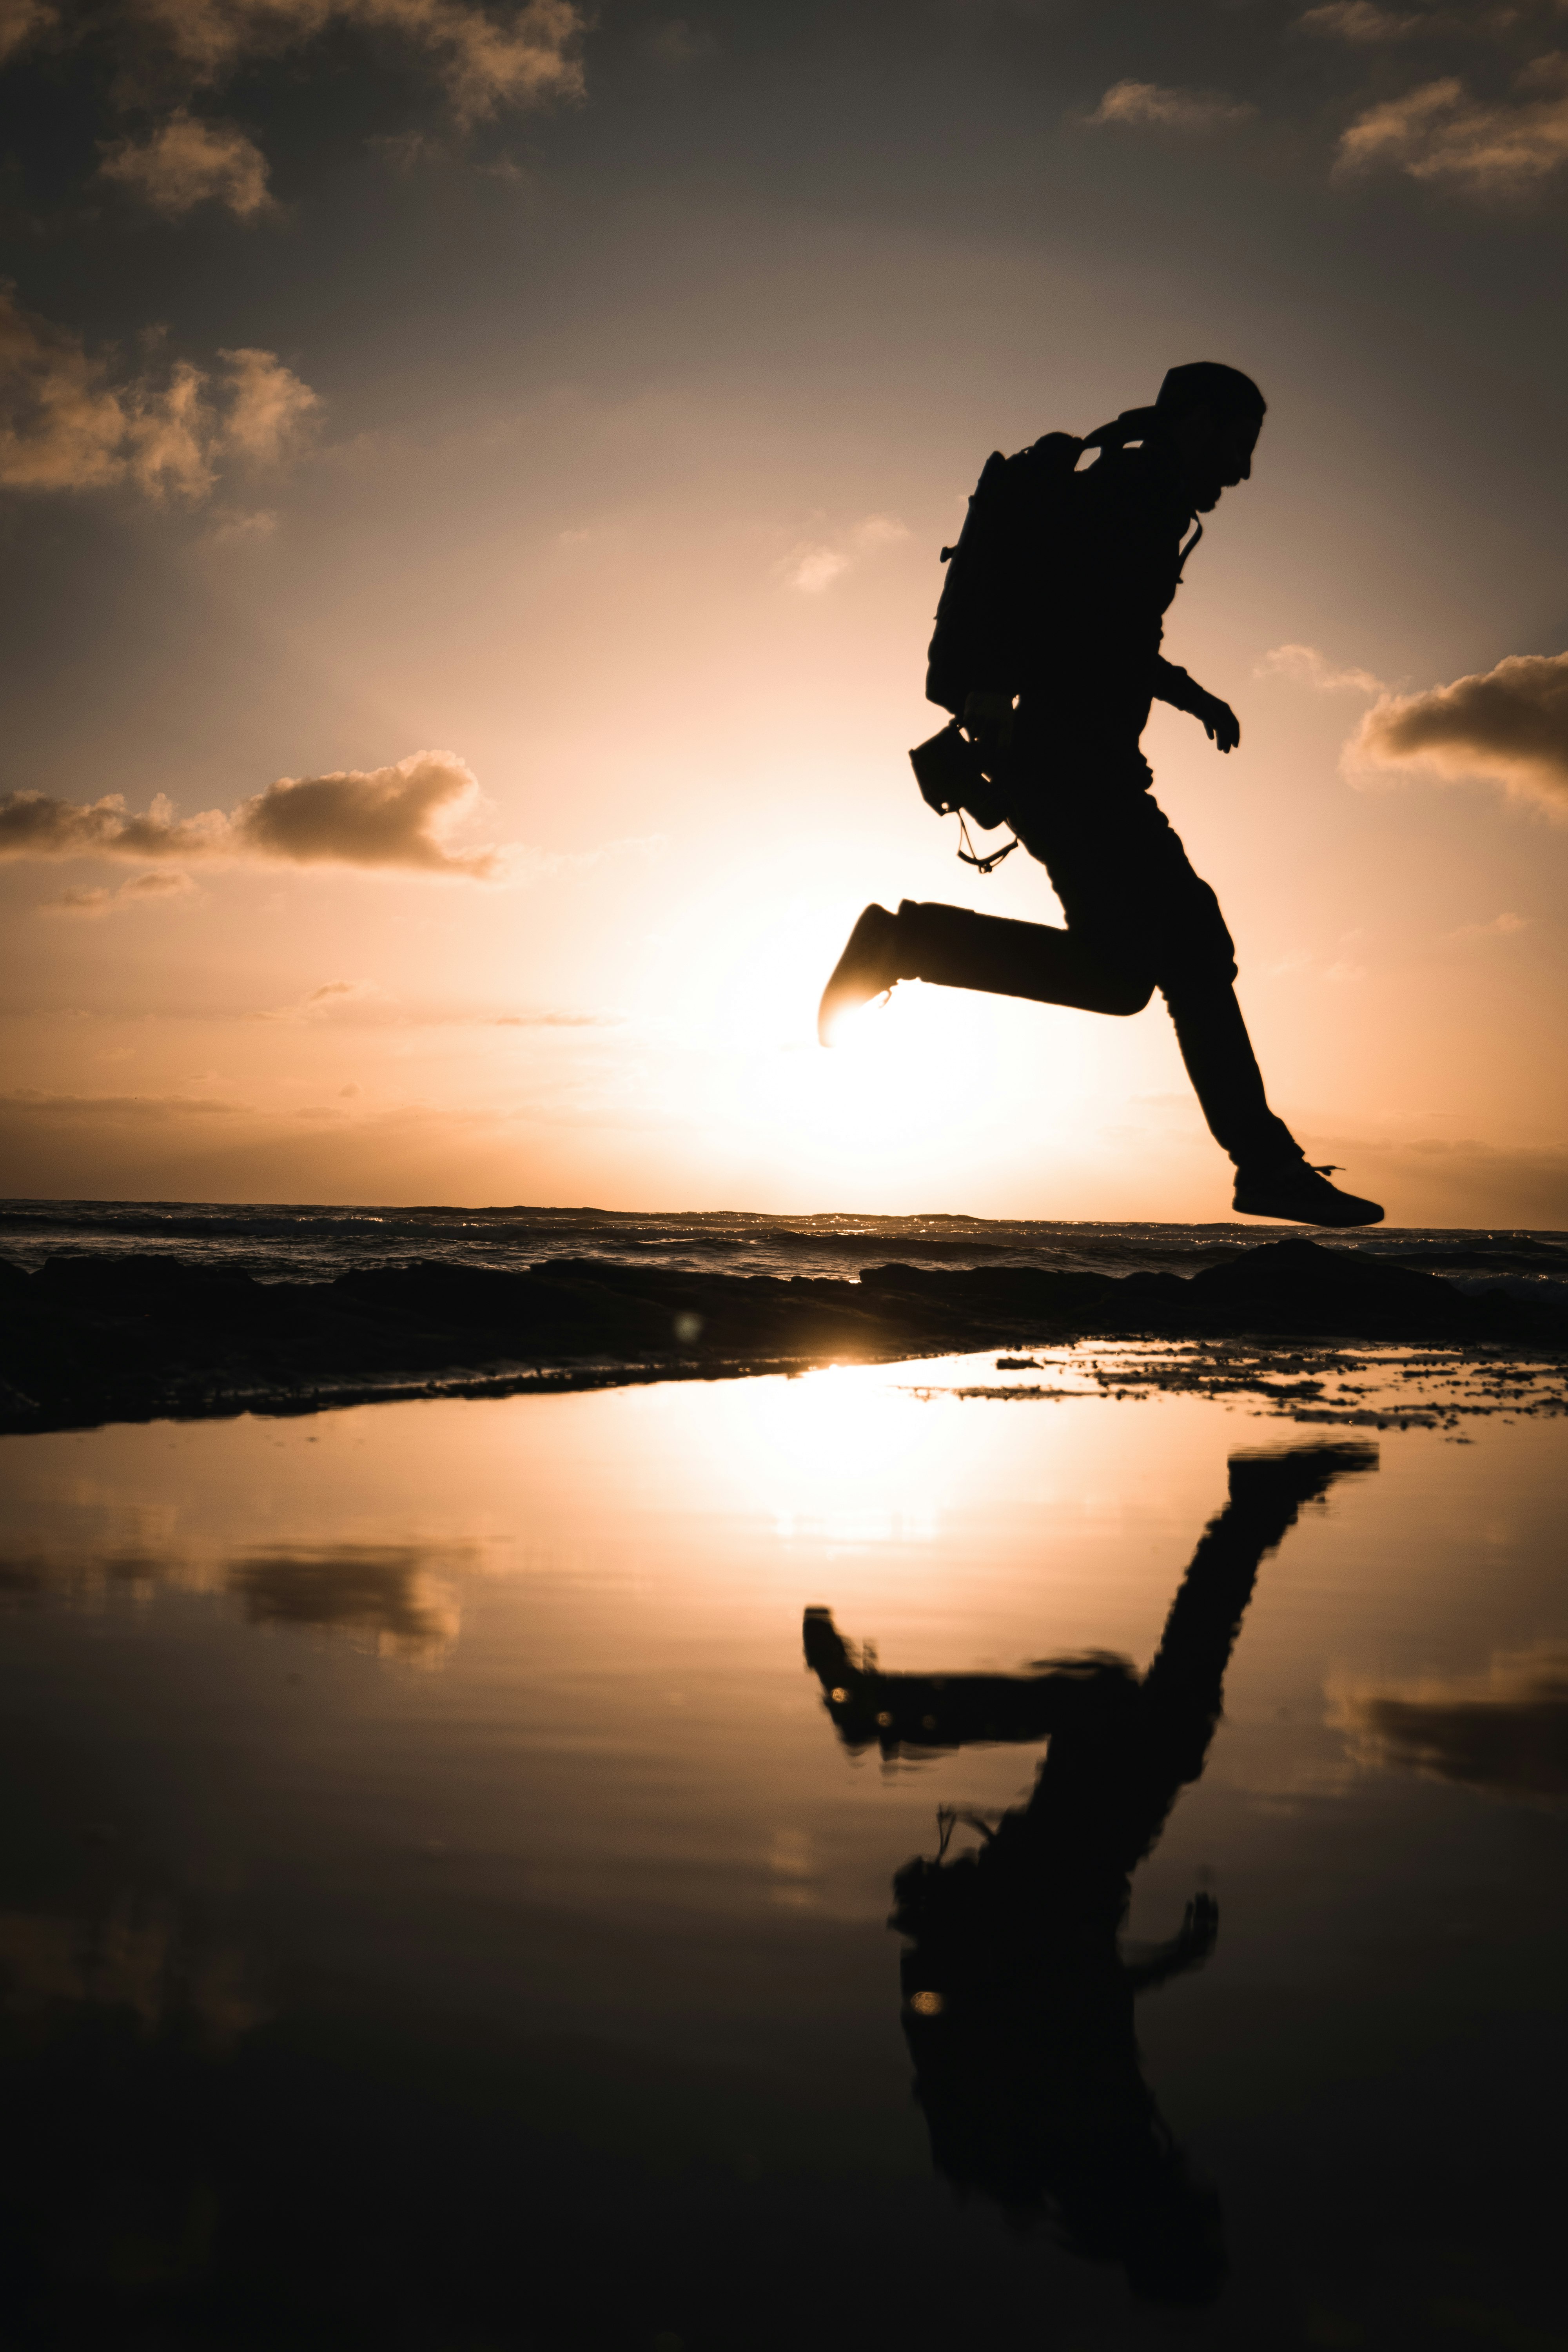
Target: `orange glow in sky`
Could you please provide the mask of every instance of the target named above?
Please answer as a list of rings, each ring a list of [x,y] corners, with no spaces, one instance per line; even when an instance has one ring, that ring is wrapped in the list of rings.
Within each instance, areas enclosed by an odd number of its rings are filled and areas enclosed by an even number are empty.
[[[921,686],[939,563],[984,456],[1149,399],[1168,363],[1208,354],[1251,371],[1271,403],[1251,483],[1221,500],[1167,624],[1167,652],[1239,710],[1241,750],[1221,761],[1193,720],[1159,709],[1146,739],[1160,799],[1225,908],[1271,1098],[1309,1148],[1406,1223],[1568,1224],[1568,1113],[1561,1083],[1568,678],[1563,672],[1561,320],[1508,289],[1561,283],[1562,192],[1550,160],[1500,197],[1484,163],[1397,151],[1370,121],[1358,52],[1325,37],[1230,49],[1198,9],[1176,89],[1155,11],[1119,11],[1120,26],[910,28],[897,110],[841,17],[762,9],[686,26],[489,11],[531,58],[472,84],[410,16],[405,47],[360,53],[354,128],[337,122],[340,68],[304,25],[263,38],[245,5],[203,82],[181,12],[157,86],[208,128],[195,145],[127,113],[67,31],[19,33],[6,75],[52,77],[75,129],[20,164],[33,212],[59,222],[52,275],[23,236],[0,378],[0,495],[10,544],[8,786],[77,814],[6,835],[1,1192],[16,1194],[1224,1218],[1230,1196],[1159,1004],[1124,1022],[906,984],[826,1055],[814,1043],[816,995],[860,906],[915,897],[1055,921],[1047,877],[1023,855],[983,880],[917,796],[905,753],[938,722]],[[111,7],[100,39],[152,56],[151,19]],[[1187,86],[1230,92],[1229,110],[1175,104]],[[1172,83],[1163,114],[1114,93]]]

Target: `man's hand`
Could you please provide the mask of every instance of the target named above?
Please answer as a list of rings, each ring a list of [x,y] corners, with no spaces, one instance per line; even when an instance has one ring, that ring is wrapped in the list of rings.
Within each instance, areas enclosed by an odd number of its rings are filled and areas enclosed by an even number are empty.
[[[1205,693],[1194,707],[1194,715],[1198,718],[1209,738],[1222,753],[1227,753],[1238,746],[1240,739],[1239,721],[1231,708],[1217,697]]]
[[[1011,746],[1014,715],[1012,698],[1005,694],[975,691],[966,697],[963,717],[963,728],[984,752],[1004,751]]]

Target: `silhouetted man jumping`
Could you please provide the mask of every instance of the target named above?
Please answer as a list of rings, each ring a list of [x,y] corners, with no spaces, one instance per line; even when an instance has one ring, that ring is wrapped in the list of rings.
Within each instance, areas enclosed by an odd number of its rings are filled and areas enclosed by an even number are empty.
[[[910,978],[1122,1016],[1142,1011],[1156,987],[1164,994],[1186,1067],[1211,1131],[1236,1165],[1236,1212],[1340,1228],[1380,1223],[1383,1208],[1335,1188],[1270,1108],[1235,992],[1236,953],[1213,889],[1197,877],[1157,802],[1139,741],[1155,698],[1196,717],[1222,753],[1241,738],[1236,713],[1161,655],[1163,622],[1203,524],[1183,543],[1195,519],[1213,510],[1224,489],[1246,481],[1267,404],[1248,376],[1211,362],[1170,370],[1152,408],[1130,411],[1087,439],[1101,454],[1084,471],[1065,473],[1033,542],[1026,514],[986,674],[952,686],[933,659],[927,693],[956,711],[1018,839],[1047,868],[1068,920],[1065,930],[906,899],[893,915],[876,904],[862,912],[822,998],[818,1034],[826,1045],[837,1017]]]

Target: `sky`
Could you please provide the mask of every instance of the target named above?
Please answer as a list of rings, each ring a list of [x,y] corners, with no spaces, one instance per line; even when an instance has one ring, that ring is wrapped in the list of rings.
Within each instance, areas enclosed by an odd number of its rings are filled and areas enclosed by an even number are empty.
[[[1161,1000],[1126,1022],[910,984],[819,1049],[816,997],[859,908],[910,897],[1057,921],[1046,873],[1021,855],[981,878],[917,795],[906,752],[942,720],[922,696],[940,562],[985,456],[1150,400],[1167,365],[1212,357],[1252,373],[1270,404],[1251,482],[1221,500],[1167,622],[1166,652],[1238,710],[1242,747],[1220,759],[1193,719],[1158,709],[1145,739],[1159,798],[1226,911],[1269,1096],[1309,1150],[1403,1223],[1568,1227],[1568,1090],[1562,1082],[1568,865],[1568,5],[1265,0],[755,0],[673,15],[643,0],[0,0],[0,71],[12,139],[0,177],[0,564],[6,716],[0,793],[0,1192],[26,1196],[921,1212],[1062,1218],[1225,1218],[1230,1174],[1191,1099]]]

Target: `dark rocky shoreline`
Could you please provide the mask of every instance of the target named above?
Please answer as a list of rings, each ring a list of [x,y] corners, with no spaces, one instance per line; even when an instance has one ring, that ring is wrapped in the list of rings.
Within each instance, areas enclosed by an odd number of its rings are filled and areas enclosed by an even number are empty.
[[[299,1412],[379,1398],[701,1378],[1093,1339],[1268,1339],[1423,1342],[1555,1350],[1568,1346],[1563,1309],[1494,1290],[1472,1297],[1416,1266],[1290,1238],[1262,1244],[1193,1276],[877,1265],[848,1280],[692,1273],[589,1259],[555,1259],[521,1272],[486,1271],[423,1261],[350,1271],[331,1283],[268,1282],[160,1254],[54,1256],[33,1276],[0,1260],[0,1430],[15,1433],[129,1421]]]

